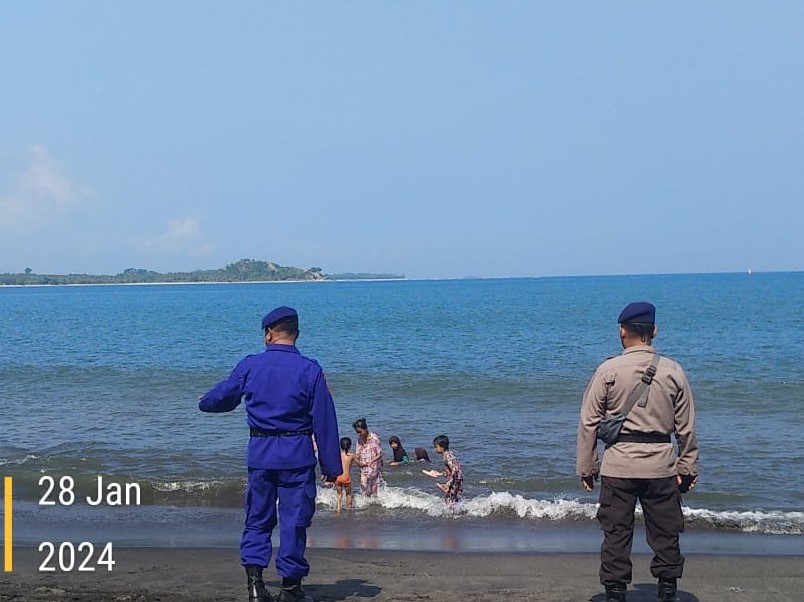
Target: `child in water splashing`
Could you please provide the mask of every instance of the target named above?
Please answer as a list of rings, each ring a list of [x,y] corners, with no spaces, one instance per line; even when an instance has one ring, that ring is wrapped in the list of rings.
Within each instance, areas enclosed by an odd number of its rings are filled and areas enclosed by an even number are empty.
[[[463,491],[463,484],[464,478],[462,466],[453,452],[449,450],[449,438],[445,435],[440,435],[435,437],[433,442],[435,451],[443,456],[445,467],[445,471],[429,470],[423,470],[422,472],[435,478],[442,476],[447,476],[447,483],[437,483],[437,486],[445,493],[445,500],[448,505],[454,505],[459,501]]]

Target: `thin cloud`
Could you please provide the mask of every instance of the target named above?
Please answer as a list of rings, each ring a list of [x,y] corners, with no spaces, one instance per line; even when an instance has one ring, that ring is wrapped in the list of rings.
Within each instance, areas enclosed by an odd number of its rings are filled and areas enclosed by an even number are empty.
[[[44,145],[32,145],[21,160],[21,166],[7,170],[0,164],[0,171],[6,171],[5,177],[10,183],[6,190],[0,189],[0,227],[9,230],[30,230],[44,227],[56,221],[66,213],[77,208],[85,201],[92,197],[91,191],[86,187],[78,184],[71,179],[59,162],[52,157]]]
[[[199,257],[208,255],[212,249],[212,245],[204,241],[204,235],[199,222],[195,217],[185,217],[187,218],[169,220],[165,231],[157,236],[144,238],[141,245],[144,250],[158,254],[187,254]]]

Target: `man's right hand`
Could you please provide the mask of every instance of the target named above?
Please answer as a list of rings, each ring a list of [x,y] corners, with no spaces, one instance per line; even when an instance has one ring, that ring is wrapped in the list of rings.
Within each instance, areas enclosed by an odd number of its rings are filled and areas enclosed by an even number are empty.
[[[677,482],[679,490],[682,494],[686,493],[694,488],[697,483],[698,477],[697,475],[690,475],[677,475]]]
[[[594,490],[594,481],[599,479],[599,476],[596,474],[588,476],[581,477],[582,486],[586,492],[590,492]]]

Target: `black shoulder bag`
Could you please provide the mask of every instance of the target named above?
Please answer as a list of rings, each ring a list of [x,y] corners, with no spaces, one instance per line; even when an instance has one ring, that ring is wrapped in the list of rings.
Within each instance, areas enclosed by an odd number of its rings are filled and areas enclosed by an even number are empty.
[[[647,368],[643,376],[630,395],[625,404],[620,412],[605,417],[600,421],[597,432],[597,438],[604,442],[608,448],[618,442],[623,424],[626,417],[637,403],[641,408],[646,406],[649,389],[656,372],[656,368],[661,357],[655,353],[651,363]]]

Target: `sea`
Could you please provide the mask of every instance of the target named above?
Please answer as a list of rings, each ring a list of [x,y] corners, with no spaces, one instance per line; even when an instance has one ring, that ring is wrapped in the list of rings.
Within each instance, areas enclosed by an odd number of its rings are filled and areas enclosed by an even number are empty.
[[[260,317],[278,305],[293,305],[300,313],[299,350],[322,364],[336,405],[341,435],[353,437],[352,421],[362,417],[383,442],[387,461],[380,495],[366,500],[357,491],[354,508],[336,515],[334,491],[321,486],[309,545],[321,547],[462,551],[568,552],[597,550],[601,537],[595,518],[597,493],[584,493],[575,472],[575,441],[581,396],[598,363],[622,351],[615,318],[630,301],[647,300],[657,305],[657,351],[682,363],[694,391],[701,458],[699,486],[682,499],[687,529],[681,542],[686,552],[804,555],[804,273],[730,273],[499,279],[352,281],[168,285],[0,287],[0,477],[10,477],[14,544],[35,545],[44,541],[113,541],[116,545],[237,547],[242,528],[247,430],[243,405],[227,414],[201,414],[197,397],[225,377],[241,357],[263,351]],[[390,466],[389,436],[397,435],[410,453],[446,433],[465,471],[465,500],[450,509],[421,465]],[[136,499],[105,496],[93,506],[100,479],[103,491],[137,491]],[[635,550],[647,549],[638,535]]]

